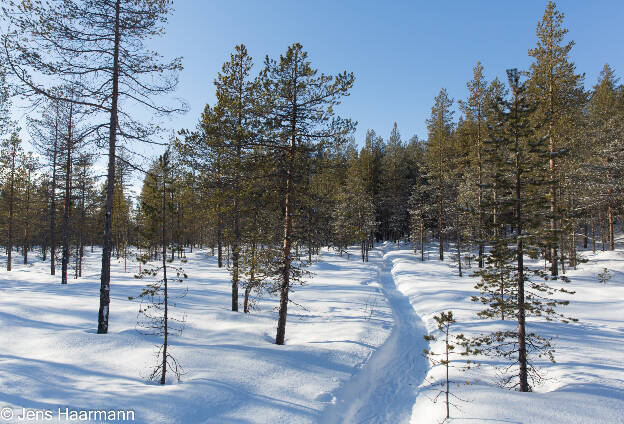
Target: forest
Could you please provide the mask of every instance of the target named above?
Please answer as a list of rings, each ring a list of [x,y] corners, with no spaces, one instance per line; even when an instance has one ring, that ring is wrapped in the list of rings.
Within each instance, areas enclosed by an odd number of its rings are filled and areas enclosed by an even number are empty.
[[[2,287],[20,270],[35,266],[41,275],[55,276],[51,283],[70,286],[83,282],[92,288],[84,325],[100,337],[112,332],[121,315],[158,346],[149,378],[161,384],[193,375],[192,361],[175,354],[175,340],[183,341],[193,322],[183,307],[196,299],[191,279],[211,284],[196,258],[205,257],[222,280],[218,309],[205,318],[217,320],[227,311],[243,314],[241,325],[254,325],[253,316],[267,314],[272,323],[260,343],[284,350],[299,337],[301,316],[316,302],[296,296],[313,286],[327,255],[363,267],[374,267],[391,245],[408,255],[415,270],[441,263],[452,281],[466,281],[473,291],[457,304],[445,304],[418,339],[418,352],[447,373],[441,380],[447,420],[453,415],[453,385],[448,370],[459,363],[482,367],[496,360],[500,386],[520,392],[538,391],[565,338],[552,337],[544,325],[579,326],[573,303],[587,301],[575,285],[575,275],[591,265],[593,258],[616,253],[622,220],[624,149],[624,89],[613,66],[602,64],[598,80],[588,81],[572,60],[574,49],[561,8],[550,1],[537,21],[535,46],[527,46],[531,67],[519,70],[511,62],[506,73],[488,81],[482,62],[475,62],[464,99],[453,99],[444,87],[430,103],[426,139],[402,134],[396,122],[388,135],[368,129],[363,140],[354,138],[357,117],[344,116],[341,103],[359,81],[353,72],[326,74],[314,65],[314,53],[295,41],[278,56],[253,59],[244,44],[235,45],[212,83],[216,101],[205,105],[194,127],[165,132],[158,121],[189,113],[187,104],[173,96],[183,67],[181,57],[168,60],[146,46],[147,40],[164,33],[172,5],[169,1],[67,0],[46,2],[11,2],[3,7],[2,58],[0,62],[0,243],[4,249]],[[472,318],[488,323],[487,331],[452,333],[462,321],[448,309],[462,310],[465,304],[476,311]],[[606,284],[615,265],[605,264],[600,278]],[[380,307],[367,300],[365,312],[372,319]],[[621,408],[624,398],[620,381],[615,393]],[[394,422],[387,415],[369,422]],[[447,338],[436,345],[436,331]],[[621,356],[614,366],[622,376]],[[117,307],[122,298],[132,306]],[[200,422],[199,415],[184,422]]]

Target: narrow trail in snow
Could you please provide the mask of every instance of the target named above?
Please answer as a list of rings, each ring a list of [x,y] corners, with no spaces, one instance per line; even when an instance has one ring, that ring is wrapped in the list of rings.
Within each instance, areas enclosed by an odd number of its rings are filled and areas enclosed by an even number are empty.
[[[372,250],[369,264],[377,270],[377,278],[392,310],[393,320],[393,327],[390,335],[383,345],[378,348],[361,370],[342,386],[336,394],[336,403],[328,407],[321,416],[319,422],[326,424],[355,424],[384,423],[401,424],[410,422],[412,408],[416,399],[417,389],[426,375],[428,364],[422,353],[426,345],[423,337],[426,333],[426,328],[420,317],[416,314],[407,297],[397,290],[391,270],[391,264],[385,256],[387,250],[386,246]]]

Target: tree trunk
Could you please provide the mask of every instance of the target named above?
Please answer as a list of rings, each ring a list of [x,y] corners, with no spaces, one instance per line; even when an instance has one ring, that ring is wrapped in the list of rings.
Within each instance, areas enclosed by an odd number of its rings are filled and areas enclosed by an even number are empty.
[[[440,178],[439,202],[439,257],[440,261],[444,261],[444,247],[443,226],[443,193],[442,189],[441,176]]]
[[[223,254],[222,225],[222,220],[220,211],[220,207],[218,207],[218,213],[217,236],[217,249],[218,267],[221,268],[223,267]]]
[[[251,291],[256,283],[255,278],[256,256],[256,243],[252,241],[251,246],[251,260],[249,274],[249,281],[245,289],[244,294],[244,313],[250,313],[249,302],[249,298]]]
[[[12,146],[11,157],[10,185],[9,192],[9,217],[8,224],[7,257],[7,271],[12,271],[12,260],[13,238],[14,213],[15,181],[15,164],[17,152],[17,145],[15,142]]]
[[[550,224],[551,234],[551,254],[551,276],[558,276],[558,267],[557,260],[558,256],[557,249],[557,205],[555,181],[555,150],[553,132],[554,102],[553,71],[551,66],[549,73],[549,80],[548,84],[549,94],[549,111],[550,115],[548,120],[549,132],[549,148],[550,152],[549,159],[550,183],[550,204],[551,220]]]
[[[563,236],[559,244],[560,248],[559,247],[560,257],[561,271],[565,276],[565,258],[564,254],[565,250],[565,244]]]
[[[57,175],[56,171],[57,169],[58,143],[58,135],[59,131],[58,126],[59,113],[58,108],[58,102],[56,102],[56,109],[55,132],[53,156],[52,173],[51,191],[50,214],[50,271],[51,275],[55,275],[56,265],[55,261],[56,243],[56,197]]]
[[[514,141],[515,147],[515,174],[516,179],[515,184],[515,199],[516,207],[515,216],[517,232],[516,240],[517,246],[516,252],[517,260],[517,272],[518,294],[517,302],[518,314],[518,352],[519,374],[519,390],[522,392],[529,392],[526,344],[525,301],[525,292],[524,269],[523,258],[524,254],[523,250],[522,217],[521,199],[522,194],[520,156],[518,135],[516,132]],[[518,101],[516,97],[514,108],[517,118],[518,105]]]
[[[478,267],[483,269],[484,263],[483,220],[484,213],[482,202],[482,168],[481,145],[481,107],[479,103],[478,113],[477,116],[478,120],[477,133],[477,142],[478,164],[478,211],[479,213],[478,230],[477,234],[479,242],[478,251]]]
[[[250,312],[249,307],[249,297],[252,287],[248,284],[244,292],[244,313],[248,313]]]
[[[438,147],[438,168],[439,173],[438,177],[439,191],[439,224],[439,257],[440,261],[444,261],[444,240],[443,233],[444,235],[443,226],[443,176],[442,151],[443,149],[442,140],[440,140],[440,144]]]
[[[293,173],[295,165],[296,134],[297,114],[297,63],[295,58],[295,66],[293,80],[292,109],[291,122],[290,147],[288,151],[288,157],[285,194],[284,201],[284,230],[282,260],[282,280],[280,290],[280,306],[278,316],[278,322],[276,336],[276,344],[283,345],[285,338],[285,332],[290,284],[291,258],[292,216],[294,210],[293,187]]]
[[[421,257],[421,262],[424,262],[424,251],[425,247],[424,240],[424,222],[421,218],[420,227],[420,237]]]
[[[44,263],[47,259],[49,238],[49,234],[42,234],[42,243],[41,248],[42,260]],[[49,188],[46,184],[45,197],[45,205],[49,205],[50,200],[49,195]]]
[[[282,259],[282,280],[280,290],[280,305],[279,309],[277,330],[276,337],[276,344],[280,345],[284,344],[288,302],[290,284],[291,250],[292,212],[292,200],[291,196],[292,186],[292,174],[289,168],[287,176],[285,200],[284,233]],[[291,149],[291,167],[294,161],[294,134]]]
[[[240,238],[239,219],[238,212],[235,212],[234,221],[234,238],[232,248],[232,311],[238,311],[238,307],[239,271],[239,246]],[[238,207],[238,203],[239,202],[235,201],[235,211]]]
[[[24,226],[23,254],[24,264],[25,266],[28,262],[29,237],[29,230],[30,222],[27,221],[30,219],[30,201],[31,179],[32,167],[29,165],[27,172],[26,210],[25,214],[26,222]]]
[[[80,244],[78,243],[76,243],[75,250],[75,269],[74,278],[77,279],[78,279],[79,275],[79,268],[80,268],[79,264],[80,260]]]
[[[573,231],[571,235],[570,257],[570,266],[572,266],[576,271],[577,263],[577,248],[576,231]]]
[[[592,250],[595,255],[596,252],[596,233],[595,218],[592,214],[591,223],[592,245]]]
[[[72,155],[72,128],[73,124],[72,120],[73,116],[73,103],[70,103],[68,130],[66,145],[66,158],[65,181],[64,206],[63,225],[63,231],[62,240],[63,244],[62,253],[62,271],[61,284],[67,284],[68,276],[68,270],[70,250],[69,243],[69,226],[71,202]]]
[[[601,241],[601,245],[602,251],[606,251],[606,242],[605,219],[604,214],[601,210],[599,217],[600,225]]]
[[[462,242],[460,233],[458,230],[456,239],[457,245],[458,263],[459,277],[463,277],[462,269],[462,265],[461,258],[462,260],[461,253],[461,242]]]
[[[119,61],[120,39],[120,16],[121,0],[116,0],[115,7],[115,26],[113,60],[111,106],[109,130],[109,143],[105,211],[102,262],[100,296],[100,302],[98,316],[98,334],[106,334],[108,331],[109,309],[110,301],[110,268],[112,236],[112,218],[115,178],[115,166],[117,123],[119,88]]]
[[[614,231],[614,220],[613,209],[611,205],[609,205],[608,210],[608,218],[609,232],[609,236],[610,250],[613,251],[615,250]]]
[[[527,363],[526,348],[525,310],[524,282],[523,263],[523,245],[522,238],[518,236],[517,245],[518,291],[518,354],[519,370],[520,392],[529,392]],[[518,205],[517,210],[521,209]]]
[[[168,327],[168,289],[166,257],[167,253],[166,226],[166,179],[167,175],[163,166],[163,179],[162,186],[163,184],[162,205],[162,255],[163,277],[164,290],[163,297],[164,306],[163,329],[163,350],[161,375],[160,384],[164,385],[166,381],[167,361]]]

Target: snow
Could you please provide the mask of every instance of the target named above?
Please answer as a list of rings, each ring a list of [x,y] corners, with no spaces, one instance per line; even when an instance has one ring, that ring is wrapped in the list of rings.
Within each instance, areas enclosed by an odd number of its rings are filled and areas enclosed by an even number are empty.
[[[338,393],[338,403],[326,410],[320,422],[329,424],[350,423],[396,423],[407,422],[411,415],[411,409],[416,397],[417,383],[423,380],[427,369],[427,361],[421,354],[426,346],[423,337],[427,332],[423,322],[415,313],[406,296],[397,291],[390,268],[391,265],[381,250],[376,250],[370,253],[370,262],[377,272],[377,280],[381,283],[383,292],[390,304],[394,326],[391,334],[385,343],[376,350],[364,368],[352,379],[345,384]]]
[[[139,333],[135,327],[139,303],[127,298],[138,295],[144,282],[133,278],[139,267],[129,260],[126,274],[122,260],[113,260],[109,335],[96,335],[99,294],[99,252],[88,253],[82,278],[61,287],[60,276],[49,276],[49,264],[30,254],[35,263],[24,267],[15,254],[14,272],[0,271],[0,340],[4,341],[0,357],[0,407],[11,407],[15,416],[4,422],[49,422],[44,415],[31,420],[19,420],[22,409],[52,411],[54,421],[58,421],[58,410],[133,410],[139,423],[439,423],[444,416],[442,402],[432,403],[432,381],[441,381],[442,367],[431,367],[421,353],[426,346],[422,335],[435,330],[434,315],[452,309],[457,321],[455,331],[473,335],[503,325],[497,321],[477,319],[478,306],[469,300],[474,293],[474,277],[458,278],[451,262],[439,262],[432,247],[428,261],[421,262],[408,245],[385,244],[371,251],[369,263],[362,263],[355,249],[348,259],[326,250],[311,268],[314,277],[304,286],[296,287],[291,299],[306,309],[290,304],[285,347],[273,344],[278,303],[276,298],[261,298],[252,314],[229,312],[231,286],[227,269],[219,269],[207,251],[187,253],[188,295],[177,301],[176,311],[186,314],[186,329],[181,336],[171,336],[171,351],[187,372],[179,383],[172,377],[164,387],[145,381],[153,364],[157,338]],[[459,402],[460,409],[451,408],[452,423],[624,423],[624,255],[620,252],[585,253],[588,262],[567,273],[576,292],[565,312],[580,320],[574,324],[528,322],[528,326],[554,338],[557,363],[541,363],[548,379],[532,393],[516,393],[497,387],[491,360],[459,377],[475,383],[451,389],[468,402]],[[597,273],[608,267],[613,277],[605,284],[598,283]],[[171,290],[180,294],[185,287],[172,285]]]
[[[135,262],[127,274],[123,272],[123,260],[113,261],[109,335],[96,335],[99,294],[99,254],[88,254],[84,279],[70,280],[67,286],[60,286],[60,276],[49,276],[49,264],[38,263],[24,267],[16,263],[13,272],[0,271],[0,339],[6,341],[0,354],[0,406],[12,406],[17,416],[22,407],[54,410],[67,407],[71,409],[132,409],[138,423],[244,423],[251,422],[306,423],[316,422],[342,382],[347,381],[389,334],[392,324],[391,311],[381,292],[374,270],[353,256],[348,260],[333,253],[324,253],[321,261],[310,267],[315,277],[308,285],[296,287],[292,299],[307,310],[291,305],[286,330],[286,346],[275,346],[274,341],[278,300],[271,298],[259,302],[260,310],[248,315],[229,311],[231,286],[227,269],[216,267],[216,259],[203,252],[187,253],[188,294],[177,302],[177,311],[186,313],[186,327],[182,336],[171,336],[171,351],[187,372],[178,385],[174,378],[164,387],[147,382],[158,338],[140,334],[135,327],[139,304],[127,298],[139,294],[143,281],[133,278],[138,269]],[[172,284],[170,290],[173,296],[184,289]]]
[[[500,377],[493,370],[491,357],[480,367],[463,374],[455,370],[450,379],[473,381],[477,383],[451,388],[464,402],[455,402],[460,409],[451,409],[452,423],[624,423],[624,255],[620,252],[584,253],[588,261],[576,270],[568,270],[567,275],[572,280],[568,287],[577,293],[567,297],[571,302],[564,312],[580,320],[574,324],[528,320],[527,329],[553,338],[556,363],[544,362],[539,363],[547,379],[543,384],[534,388],[534,393],[520,393],[496,387]],[[429,261],[421,263],[409,249],[392,249],[384,255],[392,264],[392,272],[399,291],[408,296],[415,311],[425,322],[429,331],[434,331],[436,327],[433,316],[452,309],[457,323],[453,328],[456,333],[474,335],[500,327],[501,321],[477,319],[476,314],[481,305],[470,301],[470,297],[475,294],[474,285],[477,279],[469,277],[459,278],[451,262]],[[445,415],[442,402],[432,403],[431,383],[423,383],[420,388],[418,397],[412,411],[411,423],[439,423]],[[606,285],[598,283],[598,275],[607,266],[613,276]],[[429,371],[427,380],[442,381],[442,366]],[[433,344],[433,350],[440,349],[440,345]],[[433,250],[428,257],[435,257]]]

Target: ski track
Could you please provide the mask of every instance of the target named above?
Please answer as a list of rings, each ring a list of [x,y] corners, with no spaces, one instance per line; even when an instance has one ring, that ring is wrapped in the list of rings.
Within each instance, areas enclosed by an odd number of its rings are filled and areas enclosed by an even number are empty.
[[[428,370],[428,363],[422,352],[427,347],[423,337],[427,332],[424,322],[415,312],[407,297],[397,290],[389,260],[385,258],[389,245],[384,245],[371,251],[370,266],[376,271],[379,284],[392,309],[393,327],[390,335],[383,345],[376,350],[361,370],[342,386],[335,395],[336,401],[324,411],[319,422],[325,424],[360,424],[385,423],[400,424],[410,422],[413,407],[416,400],[417,389],[424,379]]]

